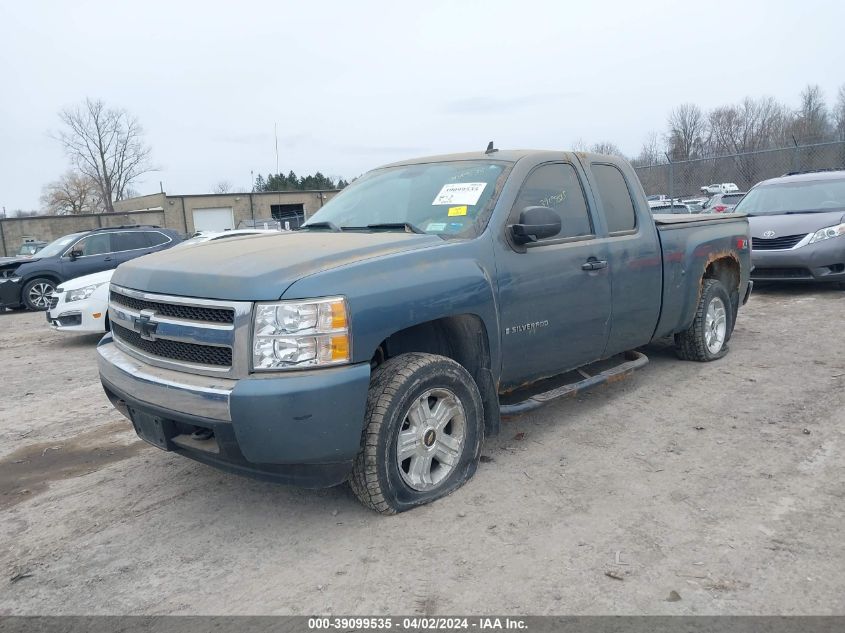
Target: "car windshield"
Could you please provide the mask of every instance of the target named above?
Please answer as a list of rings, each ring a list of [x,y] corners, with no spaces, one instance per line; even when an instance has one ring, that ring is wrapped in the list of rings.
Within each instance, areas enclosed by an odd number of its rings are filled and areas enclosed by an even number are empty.
[[[310,218],[301,228],[318,230],[408,230],[440,235],[445,238],[467,238],[477,236],[484,230],[510,164],[502,162],[479,160],[430,163],[383,168],[367,173],[341,192]]]
[[[808,181],[802,181],[762,185],[749,191],[734,210],[749,215],[772,215],[790,213],[802,213],[823,212],[845,208],[845,178]]]
[[[40,257],[49,257],[58,255],[62,253],[66,247],[83,235],[83,233],[77,233],[64,236],[52,242],[36,253]]]

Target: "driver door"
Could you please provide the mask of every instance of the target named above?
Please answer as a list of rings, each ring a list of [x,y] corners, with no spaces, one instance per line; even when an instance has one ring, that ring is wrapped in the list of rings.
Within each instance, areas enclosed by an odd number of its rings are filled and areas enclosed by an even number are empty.
[[[611,292],[606,241],[597,238],[597,224],[589,206],[576,167],[568,162],[542,164],[529,173],[518,195],[507,224],[516,223],[522,210],[530,206],[548,207],[560,216],[562,225],[559,235],[522,246],[512,244],[497,252],[503,362],[502,386],[506,388],[561,373],[599,359],[607,343],[611,310]]]

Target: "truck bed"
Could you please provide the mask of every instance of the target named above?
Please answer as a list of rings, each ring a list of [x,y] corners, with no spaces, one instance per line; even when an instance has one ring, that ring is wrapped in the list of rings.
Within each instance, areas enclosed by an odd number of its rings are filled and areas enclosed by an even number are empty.
[[[655,224],[660,228],[666,226],[679,225],[683,225],[691,223],[701,223],[716,222],[728,220],[733,220],[746,217],[745,214],[728,213],[722,214],[697,214],[653,214]]]
[[[742,276],[747,280],[749,260],[748,223],[745,214],[697,214],[681,215],[659,214],[654,216],[663,256],[663,298],[660,319],[654,334],[655,339],[667,336],[686,328],[692,320],[698,302],[699,284],[692,281],[701,279],[708,264],[714,257],[726,255],[735,259],[742,269]],[[744,252],[739,250],[739,244],[745,242]]]

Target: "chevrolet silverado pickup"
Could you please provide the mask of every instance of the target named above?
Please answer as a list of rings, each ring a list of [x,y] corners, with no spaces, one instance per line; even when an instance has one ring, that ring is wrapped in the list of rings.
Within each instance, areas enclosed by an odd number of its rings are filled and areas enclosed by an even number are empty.
[[[108,398],[132,423],[139,437],[156,446],[232,472],[310,487],[332,486],[347,481],[363,504],[383,514],[403,511],[453,492],[475,473],[485,436],[497,433],[502,416],[515,415],[583,388],[622,377],[648,360],[638,349],[653,340],[673,337],[679,358],[707,362],[725,355],[738,310],[751,293],[748,222],[740,215],[652,215],[635,171],[622,159],[603,155],[548,151],[498,151],[488,151],[407,160],[369,171],[328,203],[295,232],[240,238],[154,254],[120,265],[111,281],[109,311],[111,330],[97,346],[100,377]]]

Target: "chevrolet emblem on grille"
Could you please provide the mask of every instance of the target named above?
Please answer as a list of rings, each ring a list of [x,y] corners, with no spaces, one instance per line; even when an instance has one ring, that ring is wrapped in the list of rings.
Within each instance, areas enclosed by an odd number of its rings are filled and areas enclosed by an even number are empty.
[[[151,320],[155,315],[155,310],[142,310],[139,317],[134,318],[133,325],[133,329],[139,334],[142,339],[149,341],[155,341],[155,333],[158,326],[158,323]]]

